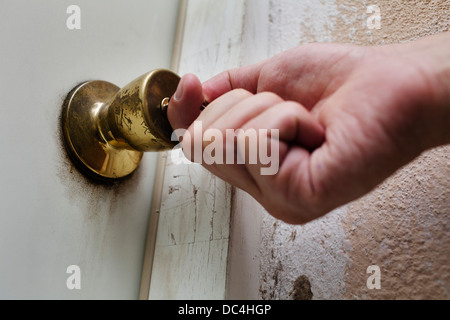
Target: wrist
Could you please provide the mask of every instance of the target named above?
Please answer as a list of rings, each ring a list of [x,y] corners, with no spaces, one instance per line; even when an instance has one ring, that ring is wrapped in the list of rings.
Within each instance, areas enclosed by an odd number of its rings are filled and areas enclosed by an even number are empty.
[[[420,97],[418,103],[418,109],[420,125],[418,126],[420,143],[422,149],[426,149],[450,143],[450,32],[427,37],[410,43],[398,45],[400,56],[407,60],[416,67],[421,76],[420,83]]]
[[[417,41],[416,46],[417,58],[417,64],[421,66],[427,72],[429,77],[428,82],[430,87],[425,106],[429,108],[432,112],[430,115],[430,127],[436,138],[430,142],[435,143],[431,147],[450,143],[450,32],[433,35]]]

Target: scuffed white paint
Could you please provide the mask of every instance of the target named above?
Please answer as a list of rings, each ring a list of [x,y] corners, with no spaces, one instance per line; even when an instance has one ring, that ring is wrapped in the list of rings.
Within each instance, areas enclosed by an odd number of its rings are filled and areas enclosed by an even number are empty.
[[[227,184],[214,176],[197,164],[174,164],[173,157],[169,155],[165,172],[165,178],[163,187],[161,205],[150,286],[149,299],[225,299],[226,281],[226,266],[229,236],[229,224],[230,210],[229,201],[231,190]]]
[[[231,205],[231,187],[199,165],[192,163],[187,164],[176,160],[177,155],[169,156],[166,166],[160,213],[149,295],[149,299],[226,299],[227,281],[227,269]],[[178,74],[193,73],[203,80],[234,66],[240,55],[240,46],[245,3],[239,0],[214,2],[202,0],[188,2],[184,34]]]
[[[268,18],[270,43],[269,46],[269,57],[277,53],[296,46],[300,43],[313,42],[317,41],[324,42],[328,42],[332,41],[332,34],[336,20],[340,17],[336,1],[332,0],[322,1],[313,0],[291,1],[284,0],[282,1],[269,1],[265,0],[269,3],[269,14]]]
[[[241,51],[242,30],[244,15],[245,2],[240,0],[218,1],[213,2],[202,0],[189,1],[187,12],[187,19],[184,34],[179,73],[182,75],[186,73],[194,73],[203,81],[204,81],[216,74],[235,66],[239,59]]]

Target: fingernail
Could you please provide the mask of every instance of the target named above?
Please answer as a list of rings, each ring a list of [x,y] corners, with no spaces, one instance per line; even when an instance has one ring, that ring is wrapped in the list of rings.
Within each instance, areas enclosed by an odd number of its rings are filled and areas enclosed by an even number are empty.
[[[175,100],[180,101],[182,99],[184,88],[183,79],[181,79],[181,81],[179,83],[176,91],[174,97]]]

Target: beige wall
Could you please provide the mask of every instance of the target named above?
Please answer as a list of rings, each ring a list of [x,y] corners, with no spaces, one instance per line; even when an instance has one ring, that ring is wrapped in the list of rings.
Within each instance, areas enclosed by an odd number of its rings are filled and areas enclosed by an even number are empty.
[[[450,299],[450,146],[433,149],[423,154],[413,162],[403,168],[368,195],[350,204],[332,212],[323,218],[303,226],[292,226],[281,223],[263,212],[260,253],[260,268],[259,297],[265,299],[290,299],[294,297],[308,297],[309,284],[314,299],[392,299],[407,298],[418,299],[427,298]],[[268,37],[260,40],[267,42],[267,57],[300,43],[319,41],[352,43],[366,45],[377,45],[409,41],[427,35],[450,30],[450,1],[386,0],[361,1],[341,0],[303,1],[265,1],[268,12]],[[369,265],[379,265],[381,272],[381,290],[369,290],[366,285],[367,276],[366,270]],[[366,13],[367,5],[378,5],[381,10],[381,29],[369,30],[365,24],[370,14]]]

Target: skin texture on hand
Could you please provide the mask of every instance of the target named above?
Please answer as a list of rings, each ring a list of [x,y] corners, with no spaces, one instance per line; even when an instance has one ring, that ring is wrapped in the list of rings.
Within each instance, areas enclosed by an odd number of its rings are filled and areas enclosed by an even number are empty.
[[[214,174],[249,193],[272,215],[286,222],[298,224],[305,223],[321,216],[333,209],[365,194],[401,167],[429,148],[450,142],[448,125],[450,120],[449,91],[449,56],[441,53],[436,37],[412,44],[377,47],[367,47],[339,44],[310,44],[297,47],[250,66],[226,71],[201,84],[197,77],[191,74],[184,76],[168,108],[168,117],[174,129],[184,128],[193,136],[193,120],[201,121],[204,130],[213,128],[225,133],[225,129],[279,129],[279,171],[274,175],[260,175],[261,164],[202,164]],[[193,143],[192,139],[181,142],[184,152],[189,156]],[[211,103],[200,114],[200,106],[204,100]],[[442,35],[443,40],[450,42],[448,35]]]

